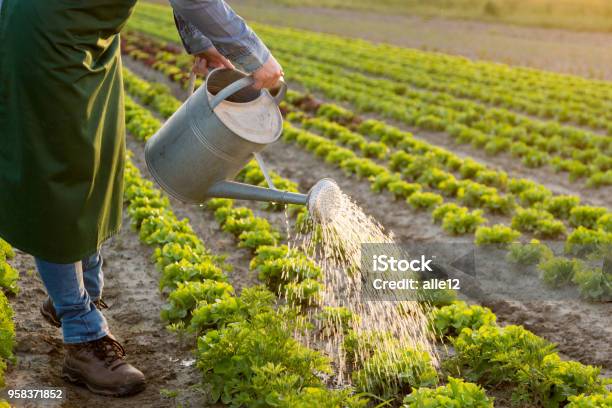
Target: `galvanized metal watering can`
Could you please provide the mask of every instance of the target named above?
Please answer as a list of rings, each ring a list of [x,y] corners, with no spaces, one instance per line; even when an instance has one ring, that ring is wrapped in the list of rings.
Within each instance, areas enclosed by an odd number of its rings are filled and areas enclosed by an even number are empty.
[[[166,122],[146,144],[145,155],[147,165],[154,178],[167,193],[184,202],[200,204],[210,198],[228,198],[308,205],[312,213],[318,213],[317,208],[330,207],[329,203],[339,200],[340,190],[332,179],[321,179],[307,195],[230,181],[252,158],[255,154],[281,137],[283,120],[278,106],[286,94],[287,86],[283,81],[280,89],[274,96],[267,90],[253,89],[254,78],[237,70],[215,69],[209,73],[204,83]],[[321,214],[321,219],[331,216]],[[258,161],[262,167],[264,162]]]

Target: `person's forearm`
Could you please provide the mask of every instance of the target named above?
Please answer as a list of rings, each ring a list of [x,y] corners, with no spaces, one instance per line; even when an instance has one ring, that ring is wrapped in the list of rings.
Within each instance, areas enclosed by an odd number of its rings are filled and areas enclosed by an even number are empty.
[[[227,58],[249,72],[257,71],[268,59],[271,53],[256,35],[236,13],[222,0],[170,0],[176,14],[186,22],[190,24],[203,34],[204,38],[208,38],[217,49]]]
[[[177,29],[186,51],[193,56],[203,52],[213,46],[212,42],[191,24],[175,13],[174,16]]]

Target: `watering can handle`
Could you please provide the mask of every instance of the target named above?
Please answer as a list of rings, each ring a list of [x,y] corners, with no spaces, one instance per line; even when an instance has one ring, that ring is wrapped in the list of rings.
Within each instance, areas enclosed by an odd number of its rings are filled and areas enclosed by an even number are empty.
[[[189,78],[188,85],[187,90],[188,88],[188,97],[192,95],[193,94],[195,90],[196,80],[196,73],[193,71],[192,71]]]
[[[211,100],[210,105],[211,110],[213,110],[223,101],[230,96],[243,89],[249,86],[252,86],[255,82],[254,77],[248,76],[232,83],[217,93]]]
[[[275,103],[279,106],[284,99],[286,95],[288,88],[288,86],[283,77],[282,76],[279,80],[280,88],[277,93],[274,97]]]
[[[224,100],[230,96],[243,89],[249,86],[251,86],[256,82],[252,76],[248,76],[234,82],[223,89],[212,98],[210,105],[211,110],[213,110]],[[282,78],[279,82],[281,87],[274,99],[277,105],[281,103],[285,96],[287,91],[287,85]]]

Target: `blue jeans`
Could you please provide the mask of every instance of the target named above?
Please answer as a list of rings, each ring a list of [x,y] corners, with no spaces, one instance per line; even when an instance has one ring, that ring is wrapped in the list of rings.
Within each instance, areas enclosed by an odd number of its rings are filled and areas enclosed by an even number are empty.
[[[69,264],[60,264],[52,263],[36,258],[36,266],[55,308],[56,313],[62,324],[64,342],[70,344],[87,342],[99,339],[109,334],[108,326],[105,318],[92,302],[100,298],[103,287],[102,257],[98,252],[80,261]]]

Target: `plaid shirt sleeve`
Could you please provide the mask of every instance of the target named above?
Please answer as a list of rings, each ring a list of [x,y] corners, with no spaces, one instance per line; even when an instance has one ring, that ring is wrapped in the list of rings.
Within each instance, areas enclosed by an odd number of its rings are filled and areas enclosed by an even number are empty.
[[[270,56],[269,50],[244,21],[222,0],[169,0],[175,12],[175,20],[184,45],[189,53],[196,54],[213,45],[217,48],[220,53],[247,72],[253,72],[262,66]]]
[[[188,53],[193,55],[198,54],[213,46],[212,42],[199,31],[191,24],[187,22],[174,12],[174,18],[176,26],[185,49]]]

